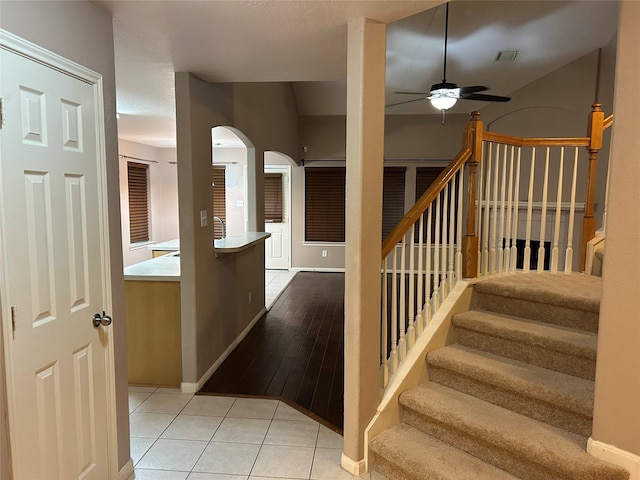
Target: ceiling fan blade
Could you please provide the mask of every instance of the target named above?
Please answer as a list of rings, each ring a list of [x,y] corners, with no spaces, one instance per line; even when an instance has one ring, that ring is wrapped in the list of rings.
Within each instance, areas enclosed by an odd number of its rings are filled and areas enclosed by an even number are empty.
[[[475,93],[483,91],[489,90],[489,88],[485,86],[468,86],[464,87],[460,87],[460,95]]]
[[[411,92],[401,91],[392,92],[395,94],[399,94],[416,95],[421,95],[425,96],[429,93],[423,92]]]
[[[424,98],[417,98],[419,99],[414,99],[400,102],[391,104],[385,106],[385,108],[410,103],[424,100]]]
[[[459,96],[461,99],[472,100],[484,101],[497,102],[507,102],[512,99],[509,97],[492,95],[482,94],[468,94]]]

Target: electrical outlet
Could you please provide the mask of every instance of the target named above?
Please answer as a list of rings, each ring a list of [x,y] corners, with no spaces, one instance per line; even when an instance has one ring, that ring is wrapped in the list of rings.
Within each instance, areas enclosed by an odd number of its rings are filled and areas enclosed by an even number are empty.
[[[329,255],[328,254],[327,250],[322,250],[322,257],[325,258]]]
[[[250,290],[248,293],[248,303],[251,304],[252,302],[252,293]]]

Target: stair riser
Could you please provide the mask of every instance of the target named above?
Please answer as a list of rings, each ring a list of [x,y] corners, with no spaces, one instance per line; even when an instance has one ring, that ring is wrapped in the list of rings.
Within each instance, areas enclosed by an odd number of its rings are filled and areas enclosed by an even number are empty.
[[[524,480],[606,480],[601,471],[582,471],[577,478],[574,473],[567,471],[563,463],[561,454],[554,458],[548,459],[539,459],[531,452],[524,450],[519,451],[518,446],[512,439],[490,438],[482,434],[477,434],[463,425],[443,424],[435,418],[431,418],[423,413],[421,414],[411,409],[405,408],[404,413],[404,422],[438,439],[456,447]],[[609,477],[613,479],[617,477]]]
[[[455,339],[456,343],[480,350],[556,371],[592,381],[595,379],[595,359],[580,357],[565,353],[552,351],[543,347],[522,343],[508,339],[500,338],[481,332],[466,329],[458,326],[454,330]]]
[[[585,437],[591,436],[592,427],[592,419],[578,412],[568,410],[565,406],[551,404],[531,397],[516,391],[509,391],[482,381],[476,378],[471,378],[453,371],[429,364],[429,376],[431,381],[459,391],[534,419]]]
[[[473,308],[490,311],[496,313],[514,316],[561,326],[597,333],[598,329],[598,313],[572,309],[566,307],[531,301],[524,299],[507,297],[485,293],[476,292]]]
[[[429,479],[428,472],[424,472],[425,476],[419,478],[411,475],[406,471],[400,465],[390,461],[382,456],[376,455],[374,461],[374,470],[388,478],[390,480],[414,480]]]

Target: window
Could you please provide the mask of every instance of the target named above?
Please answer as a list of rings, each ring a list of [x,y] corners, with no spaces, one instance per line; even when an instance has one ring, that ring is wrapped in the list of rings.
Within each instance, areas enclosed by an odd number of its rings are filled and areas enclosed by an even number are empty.
[[[283,219],[282,206],[282,174],[278,173],[265,173],[264,182],[265,204],[265,222],[272,223],[282,223]]]
[[[147,242],[150,240],[149,227],[149,199],[148,176],[148,165],[130,162],[127,163],[128,181],[129,211],[130,231],[130,243],[136,243]]]
[[[382,220],[382,237],[383,241],[404,216],[405,182],[405,167],[385,167],[383,177],[383,197]]]
[[[213,217],[217,217],[226,223],[226,206],[225,167],[213,167],[212,172],[212,207]],[[214,226],[214,239],[222,239],[222,226],[219,222],[212,219]]]
[[[314,242],[345,242],[345,190],[346,172],[344,167],[305,168],[305,241]]]

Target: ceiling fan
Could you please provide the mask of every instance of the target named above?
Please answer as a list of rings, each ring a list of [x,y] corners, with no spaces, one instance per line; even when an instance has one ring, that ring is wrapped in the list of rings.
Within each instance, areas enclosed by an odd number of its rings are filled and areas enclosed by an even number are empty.
[[[453,107],[459,99],[495,102],[508,102],[510,97],[501,96],[478,93],[484,91],[489,90],[489,88],[484,86],[475,86],[459,87],[454,83],[448,82],[446,77],[447,55],[448,32],[449,2],[446,3],[445,24],[444,49],[443,76],[442,82],[432,85],[429,93],[417,92],[393,92],[399,94],[423,95],[423,98],[416,99],[395,103],[387,106],[389,107],[428,99],[434,107],[443,112]]]

